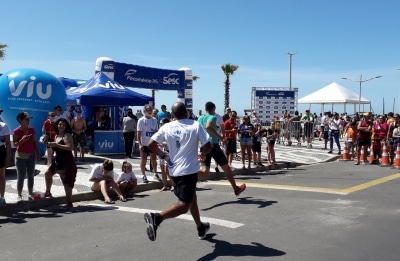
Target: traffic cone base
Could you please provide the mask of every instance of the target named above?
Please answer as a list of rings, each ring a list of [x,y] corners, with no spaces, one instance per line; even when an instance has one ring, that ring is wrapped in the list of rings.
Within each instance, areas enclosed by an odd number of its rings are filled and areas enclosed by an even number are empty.
[[[345,144],[343,150],[342,157],[341,161],[349,161],[350,159],[348,149],[346,143]]]
[[[400,169],[400,143],[398,143],[396,150],[395,160],[394,163],[393,168]]]
[[[374,164],[375,162],[374,153],[373,149],[373,145],[371,145],[370,151],[369,162],[370,164]]]
[[[387,145],[385,141],[383,144],[383,149],[382,153],[381,162],[380,166],[389,166],[391,165],[389,159],[389,154],[387,149]]]
[[[365,155],[364,146],[362,146],[360,152],[360,162],[364,162],[366,159],[365,160]]]

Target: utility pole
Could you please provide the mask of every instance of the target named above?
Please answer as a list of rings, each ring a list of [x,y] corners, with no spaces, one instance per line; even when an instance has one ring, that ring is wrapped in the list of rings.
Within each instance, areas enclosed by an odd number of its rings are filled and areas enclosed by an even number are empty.
[[[292,56],[298,53],[296,52],[297,53],[292,53],[288,52],[287,55],[289,55],[290,59],[289,74],[289,89],[291,92],[292,88]]]

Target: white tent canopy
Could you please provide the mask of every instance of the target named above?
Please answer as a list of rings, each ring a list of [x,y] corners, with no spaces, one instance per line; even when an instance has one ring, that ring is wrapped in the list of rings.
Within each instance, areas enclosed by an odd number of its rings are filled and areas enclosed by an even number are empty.
[[[354,104],[354,112],[356,109],[355,105],[360,104],[371,104],[371,101],[363,97],[360,98],[359,95],[344,87],[334,82],[302,98],[298,100],[298,104],[321,104],[323,108],[324,104],[332,104],[344,104],[344,108],[346,112],[346,104]]]

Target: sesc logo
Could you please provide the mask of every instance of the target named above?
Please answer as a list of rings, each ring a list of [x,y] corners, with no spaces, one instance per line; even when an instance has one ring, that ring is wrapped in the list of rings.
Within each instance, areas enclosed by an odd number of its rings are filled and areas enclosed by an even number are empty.
[[[164,77],[163,78],[163,84],[174,85],[176,84],[179,85],[179,79],[178,74],[174,73],[172,73]]]
[[[37,96],[42,99],[47,99],[51,97],[52,91],[52,84],[47,84],[44,91],[43,83],[41,82],[35,82],[36,78],[37,77],[32,75],[28,78],[32,81],[29,81],[23,80],[17,84],[15,79],[12,79],[9,83],[9,87],[11,95],[17,97],[21,96],[22,92],[26,89],[26,98],[27,98],[31,97],[34,93],[36,91]],[[17,75],[10,74],[9,77],[12,78]]]
[[[114,69],[114,64],[112,63],[108,63],[110,64],[104,64],[103,67],[104,71],[113,71]]]

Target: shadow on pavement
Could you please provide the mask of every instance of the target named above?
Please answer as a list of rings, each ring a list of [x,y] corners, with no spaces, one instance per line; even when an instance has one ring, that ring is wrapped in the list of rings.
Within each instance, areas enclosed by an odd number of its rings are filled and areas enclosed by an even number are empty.
[[[208,260],[214,260],[222,256],[229,256],[237,258],[242,256],[245,257],[252,256],[263,257],[278,256],[282,256],[286,254],[285,252],[276,249],[270,248],[265,246],[260,243],[255,242],[251,242],[251,245],[237,244],[231,244],[230,242],[219,240],[214,238],[217,234],[208,234],[205,239],[211,243],[214,243],[214,251],[197,260],[205,261]]]
[[[273,205],[271,204],[279,203],[276,201],[268,201],[261,199],[254,199],[251,197],[243,197],[236,200],[224,202],[219,203],[214,205],[207,208],[201,209],[204,211],[210,210],[215,208],[227,205],[236,204],[241,204],[254,205],[259,206],[256,208],[263,208]]]

